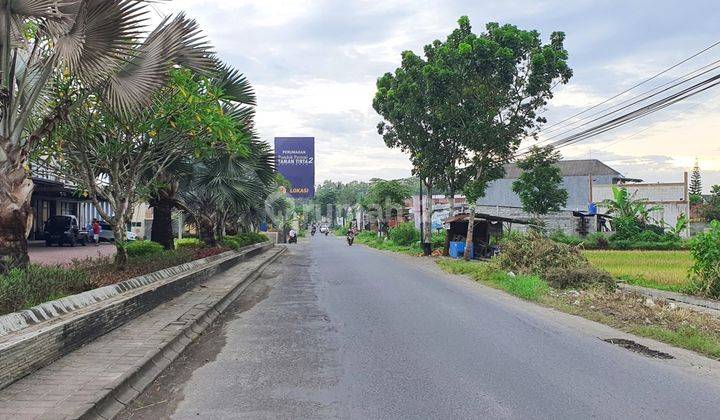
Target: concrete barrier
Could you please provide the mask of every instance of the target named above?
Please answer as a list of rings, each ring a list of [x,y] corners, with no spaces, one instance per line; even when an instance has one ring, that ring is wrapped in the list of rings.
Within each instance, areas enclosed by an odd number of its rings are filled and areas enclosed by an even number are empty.
[[[0,317],[0,389],[20,378],[42,367],[164,302],[183,293],[190,288],[215,274],[226,270],[244,259],[254,256],[270,248],[274,245],[268,242],[249,246],[237,251],[232,251],[162,270],[122,282],[43,304],[27,310]]]

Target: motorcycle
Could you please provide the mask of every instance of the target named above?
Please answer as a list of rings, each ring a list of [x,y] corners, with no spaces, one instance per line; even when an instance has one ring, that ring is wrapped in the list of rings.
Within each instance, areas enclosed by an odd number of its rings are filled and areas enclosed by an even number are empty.
[[[347,241],[349,246],[353,246],[352,245],[354,241],[354,236],[348,235],[347,237]]]
[[[314,235],[316,231],[315,228],[312,228],[311,231],[311,236],[315,236]]]

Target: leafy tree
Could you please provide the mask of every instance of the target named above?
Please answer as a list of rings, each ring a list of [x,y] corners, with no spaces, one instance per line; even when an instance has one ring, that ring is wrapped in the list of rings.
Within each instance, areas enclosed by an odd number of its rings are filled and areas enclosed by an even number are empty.
[[[692,196],[701,197],[702,195],[702,183],[701,176],[698,159],[696,157],[694,166],[691,175],[690,183],[689,188],[689,194],[692,198]]]
[[[396,180],[386,180],[376,179],[371,184],[366,195],[361,200],[364,207],[368,209],[374,208],[384,213],[389,217],[389,210],[392,208],[402,207],[405,200],[410,198],[410,191],[408,187]]]
[[[433,109],[438,113],[428,113],[434,118],[428,124],[439,129],[432,134],[458,142],[458,149],[465,154],[456,160],[467,167],[468,180],[464,188],[470,207],[465,258],[468,260],[473,238],[475,202],[485,194],[488,183],[503,176],[503,164],[511,159],[523,138],[533,135],[538,126],[546,121],[536,113],[553,95],[553,87],[560,83],[566,83],[573,74],[567,63],[568,54],[563,45],[565,36],[563,32],[552,32],[549,44],[542,44],[539,32],[522,30],[512,25],[487,24],[485,33],[474,34],[468,18],[464,16],[459,19],[459,27],[448,36],[445,42],[436,41],[425,49],[425,55],[431,68],[426,71],[433,77],[436,94]]]
[[[175,40],[179,45],[165,45],[175,50],[166,51],[165,69],[175,82],[159,91],[150,105],[143,109],[125,113],[118,111],[96,91],[90,94],[82,106],[75,107],[68,115],[68,121],[58,128],[46,144],[43,152],[45,163],[87,192],[101,217],[112,226],[117,250],[114,261],[121,270],[127,262],[125,239],[126,226],[139,199],[148,194],[157,177],[179,157],[189,153],[195,146],[191,138],[176,129],[168,129],[164,122],[183,114],[176,105],[176,98],[188,95],[179,80],[183,80],[184,72],[170,73],[173,58],[188,55],[203,55],[196,48],[206,49],[205,44],[198,44],[186,50],[183,46],[188,40],[180,38]],[[71,80],[61,89],[71,91],[84,88]],[[105,211],[99,203],[102,198],[110,204],[112,214]],[[198,35],[196,31],[189,35],[192,39]],[[183,105],[189,102],[180,100]]]
[[[519,195],[524,211],[532,214],[537,221],[540,215],[561,210],[567,203],[568,193],[562,186],[563,179],[560,168],[555,164],[561,159],[561,155],[551,147],[540,147],[534,146],[526,157],[518,161],[517,165],[523,172],[512,185],[513,191]]]
[[[423,243],[429,243],[431,236],[431,221],[432,207],[431,192],[436,183],[441,183],[450,190],[452,198],[460,180],[458,174],[466,157],[459,138],[445,131],[450,119],[457,117],[445,106],[453,100],[447,97],[447,69],[445,63],[434,62],[432,52],[436,44],[425,46],[426,58],[421,57],[410,51],[403,52],[401,66],[392,73],[387,73],[377,80],[377,90],[373,103],[374,108],[384,119],[378,126],[378,132],[382,135],[387,146],[393,148],[398,148],[407,153],[413,166],[413,175],[419,178],[428,192],[425,196],[423,230]]]
[[[86,0],[46,1],[19,0],[2,2],[1,13],[3,40],[0,44],[0,91],[2,95],[0,121],[0,272],[16,266],[23,267],[28,263],[26,234],[31,224],[31,195],[33,190],[29,162],[30,156],[39,142],[64,121],[72,108],[81,105],[90,92],[95,91],[120,113],[126,113],[146,103],[157,89],[166,83],[166,64],[182,62],[195,63],[208,61],[202,50],[202,42],[196,39],[196,24],[182,15],[163,21],[153,33],[141,42],[137,39],[148,20],[148,8],[146,3],[124,0],[91,1]],[[85,88],[77,94],[53,98],[48,93],[53,90],[56,73],[66,73],[80,81]]]

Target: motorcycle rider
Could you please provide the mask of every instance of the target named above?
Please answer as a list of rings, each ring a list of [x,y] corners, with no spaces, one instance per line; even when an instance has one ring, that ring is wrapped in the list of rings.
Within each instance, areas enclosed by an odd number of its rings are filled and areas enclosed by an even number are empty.
[[[355,231],[354,233],[354,228],[350,227],[347,232],[347,241],[349,246],[353,246],[352,245],[354,241]]]
[[[295,230],[294,229],[290,229],[289,233],[288,231],[289,241],[287,242],[292,243],[297,243],[297,234]]]

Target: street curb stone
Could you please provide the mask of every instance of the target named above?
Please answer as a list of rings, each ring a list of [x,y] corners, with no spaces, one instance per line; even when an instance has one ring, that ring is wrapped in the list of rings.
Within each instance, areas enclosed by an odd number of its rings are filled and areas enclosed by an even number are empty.
[[[621,289],[638,293],[642,295],[658,299],[663,299],[680,303],[696,309],[716,315],[720,315],[720,301],[705,299],[680,293],[649,288],[619,283],[618,285]]]
[[[75,413],[70,417],[82,419],[111,419],[121,411],[149,385],[164,369],[168,367],[187,346],[191,343],[235,300],[252,282],[258,278],[267,266],[271,264],[285,252],[286,248],[282,247],[272,256],[265,261],[231,289],[227,294],[211,306],[207,307],[205,311],[194,316],[192,320],[188,319],[186,325],[178,328],[174,338],[152,354],[147,356],[137,367],[121,376],[102,398],[89,409],[83,409]]]

